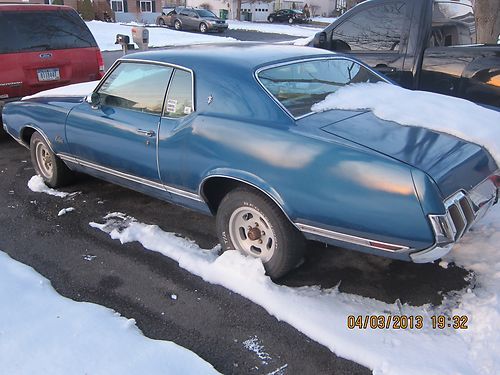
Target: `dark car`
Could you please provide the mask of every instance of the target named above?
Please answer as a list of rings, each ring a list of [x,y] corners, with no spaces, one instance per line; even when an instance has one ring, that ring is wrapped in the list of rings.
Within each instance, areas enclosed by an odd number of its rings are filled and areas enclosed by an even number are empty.
[[[270,23],[279,22],[286,22],[290,24],[297,23],[305,23],[309,22],[309,20],[302,11],[298,10],[290,9],[284,9],[276,11],[270,14],[267,19]]]
[[[73,171],[80,171],[204,213],[216,215],[216,228],[223,250],[235,249],[261,260],[270,276],[280,277],[300,263],[308,238],[378,255],[415,262],[428,262],[440,258],[498,199],[498,166],[485,148],[450,135],[424,128],[413,128],[377,118],[371,111],[330,110],[322,113],[312,111],[311,106],[345,85],[388,81],[384,77],[351,57],[308,47],[236,44],[195,46],[127,55],[116,62],[91,93],[58,97],[51,93],[6,105],[4,123],[5,130],[31,151],[34,168],[49,186],[56,187],[70,182]]]
[[[177,30],[196,30],[205,33],[213,31],[221,33],[228,29],[228,24],[210,11],[205,9],[192,8],[188,7],[178,7],[166,14],[162,13],[162,15],[157,18],[156,23],[161,26],[167,26],[175,28]]]
[[[101,53],[93,36],[85,23],[74,9],[66,6],[17,4],[0,5],[0,110],[6,102],[44,90],[75,83],[97,80],[104,75],[104,63]]]
[[[500,44],[477,44],[474,9],[469,0],[368,0],[351,9],[314,37],[310,44],[312,46],[349,54],[359,59],[408,89],[428,91],[463,98],[500,109]]]

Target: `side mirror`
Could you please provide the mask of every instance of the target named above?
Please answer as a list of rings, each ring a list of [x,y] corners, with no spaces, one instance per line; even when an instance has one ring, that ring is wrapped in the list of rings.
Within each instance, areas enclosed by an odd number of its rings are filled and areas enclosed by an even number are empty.
[[[92,92],[92,94],[91,95],[87,97],[87,101],[91,106],[93,109],[97,109],[101,105],[101,101],[100,94],[97,92]]]
[[[347,51],[351,51],[351,46],[350,48],[349,44],[342,40],[338,39],[335,39],[331,41],[331,50],[334,51],[341,51],[339,52]]]

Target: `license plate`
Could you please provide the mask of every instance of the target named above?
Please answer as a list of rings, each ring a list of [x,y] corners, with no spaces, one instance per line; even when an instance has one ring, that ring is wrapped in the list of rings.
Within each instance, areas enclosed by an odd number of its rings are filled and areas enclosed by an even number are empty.
[[[51,68],[49,69],[39,69],[37,70],[38,80],[41,81],[48,81],[59,80],[60,78],[59,68]]]

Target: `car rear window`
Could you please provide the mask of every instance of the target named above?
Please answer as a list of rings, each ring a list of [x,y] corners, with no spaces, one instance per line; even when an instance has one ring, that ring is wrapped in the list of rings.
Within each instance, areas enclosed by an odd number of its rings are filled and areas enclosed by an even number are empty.
[[[260,82],[293,117],[300,117],[312,112],[311,107],[315,104],[321,102],[331,93],[348,84],[367,82],[373,83],[384,80],[382,78],[358,63],[354,61],[342,58],[331,58],[288,63],[273,67],[263,69],[257,75]]]
[[[0,11],[0,54],[5,53],[28,52],[76,48],[97,47],[96,42],[86,25],[76,12],[72,10],[57,10],[55,11]]]

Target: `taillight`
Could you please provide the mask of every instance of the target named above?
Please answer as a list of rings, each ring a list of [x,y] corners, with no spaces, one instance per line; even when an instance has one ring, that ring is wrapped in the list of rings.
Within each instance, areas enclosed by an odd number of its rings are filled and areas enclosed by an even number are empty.
[[[497,171],[494,175],[490,176],[490,180],[494,183],[497,188],[500,188],[500,171]]]
[[[96,51],[97,60],[99,68],[99,78],[102,78],[104,75],[105,69],[103,57],[101,52],[98,48]]]

